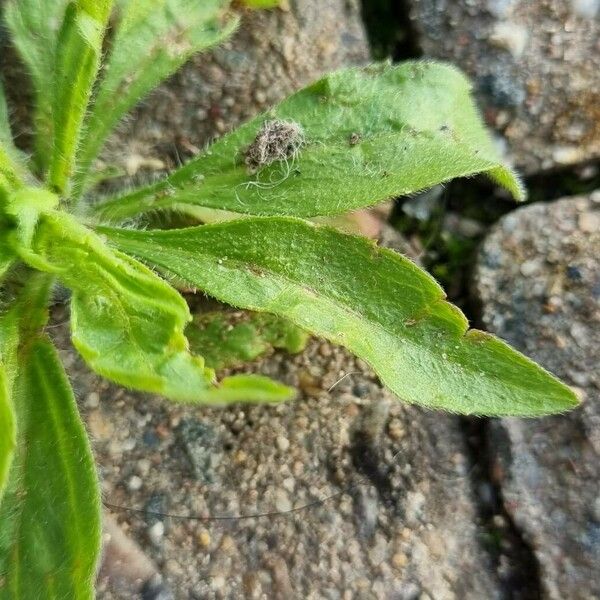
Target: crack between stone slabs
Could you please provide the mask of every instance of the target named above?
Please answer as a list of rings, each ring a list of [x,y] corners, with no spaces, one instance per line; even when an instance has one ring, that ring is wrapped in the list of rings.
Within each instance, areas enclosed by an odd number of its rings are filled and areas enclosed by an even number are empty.
[[[500,484],[495,481],[493,475],[493,457],[491,452],[489,428],[491,420],[484,418],[461,418],[461,424],[466,443],[466,453],[471,462],[470,479],[475,508],[482,527],[485,531],[482,546],[488,554],[501,592],[501,597],[506,600],[541,600],[543,596],[541,583],[540,566],[533,550],[521,531],[505,508]]]
[[[354,433],[350,449],[350,454],[353,466],[360,475],[362,475],[375,490],[380,500],[387,506],[393,506],[394,503],[389,470],[381,467],[381,452],[373,445],[372,441],[367,434],[359,430]]]
[[[363,431],[359,430],[354,432],[350,446],[348,450],[352,466],[358,477],[357,484],[351,487],[349,491],[352,498],[353,509],[359,537],[367,540],[372,539],[375,533],[381,509],[395,518],[402,517],[398,510],[399,504],[390,478],[391,474],[391,467],[382,466],[382,454],[379,448],[375,446],[370,436]]]
[[[566,196],[583,195],[591,193],[600,187],[600,159],[591,159],[575,164],[555,167],[549,170],[523,176],[524,183],[529,192],[528,203],[540,201],[548,203]],[[586,170],[590,174],[583,176]]]
[[[362,0],[362,16],[369,41],[369,45],[375,59],[379,60],[389,58],[396,62],[409,59],[422,57],[422,52],[419,46],[419,34],[413,21],[410,17],[410,0]]]

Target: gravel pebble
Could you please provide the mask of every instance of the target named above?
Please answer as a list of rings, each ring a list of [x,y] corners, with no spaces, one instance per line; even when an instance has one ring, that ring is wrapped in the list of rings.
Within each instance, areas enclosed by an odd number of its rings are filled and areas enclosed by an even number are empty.
[[[129,479],[127,486],[130,491],[137,491],[142,488],[143,483],[142,479],[139,476],[135,475]]]
[[[150,542],[156,546],[160,546],[163,540],[165,529],[164,523],[162,521],[158,521],[148,528],[148,535]]]

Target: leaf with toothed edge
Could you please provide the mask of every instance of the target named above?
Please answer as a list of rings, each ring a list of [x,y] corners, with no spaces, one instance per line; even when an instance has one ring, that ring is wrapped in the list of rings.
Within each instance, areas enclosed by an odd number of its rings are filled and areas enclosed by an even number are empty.
[[[444,292],[434,279],[406,258],[387,249],[380,249],[367,240],[290,218],[248,218],[221,224],[166,231],[133,231],[103,227],[97,229],[120,250],[138,257],[167,275],[178,278],[233,306],[280,315],[308,331],[345,346],[371,365],[384,383],[404,401],[462,414],[535,416],[565,411],[577,405],[577,398],[566,385],[502,341],[487,333],[468,329],[467,320],[460,310],[446,301]]]
[[[505,187],[518,199],[523,199],[524,191],[514,172],[503,164],[471,98],[469,81],[455,67],[433,62],[410,61],[397,65],[382,64],[343,70],[329,75],[288,98],[272,109],[214,143],[208,150],[161,181],[100,203],[93,210],[101,220],[114,222],[155,210],[175,209],[186,204],[253,215],[281,215],[303,217],[339,214],[405,194],[409,194],[454,178],[484,173]],[[303,133],[303,146],[284,160],[266,161],[259,169],[248,169],[245,155],[267,123],[274,120],[295,123]]]

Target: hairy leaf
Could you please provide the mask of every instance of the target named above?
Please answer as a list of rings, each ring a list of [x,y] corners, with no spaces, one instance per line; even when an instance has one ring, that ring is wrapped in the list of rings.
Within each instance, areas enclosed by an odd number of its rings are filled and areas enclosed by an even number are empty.
[[[68,0],[7,0],[4,9],[4,17],[9,29],[12,40],[31,74],[35,93],[36,120],[36,150],[39,166],[43,167],[49,158],[52,145],[52,110],[55,64],[58,35],[63,19]]]
[[[281,348],[293,353],[300,352],[305,346],[309,336],[305,332],[285,319],[265,313],[227,313],[219,311],[197,315],[187,328],[186,333],[192,350],[202,354],[208,366],[215,369],[232,367],[254,360],[272,348]]]
[[[37,227],[40,214],[57,206],[59,202],[59,197],[43,188],[35,187],[33,188],[20,188],[10,194],[7,198],[4,210],[6,216],[0,214],[0,219],[5,222],[4,238],[0,240],[0,257],[5,261],[12,261],[15,256],[22,259],[34,268],[44,271],[54,271],[53,267],[47,264],[42,258],[31,251],[31,244]],[[10,263],[5,268],[10,267]]]
[[[9,390],[5,365],[0,361],[0,505],[1,505],[3,493],[12,459],[15,444],[16,434],[16,428],[13,408]]]
[[[17,446],[4,499],[0,508],[0,598],[46,598],[50,600],[69,598],[85,599],[93,597],[93,581],[100,550],[100,509],[98,482],[88,441],[70,386],[56,353],[48,339],[44,337],[27,341],[19,356],[19,371],[14,387],[14,406],[17,414],[18,430]]]
[[[26,343],[37,336],[47,322],[48,316],[47,304],[53,279],[45,274],[32,274],[16,294],[11,294],[11,300],[3,299],[4,304],[0,310],[0,502],[1,505],[4,488],[11,463],[16,441],[16,423],[15,406],[13,406],[13,390],[16,377],[21,373],[22,369],[18,354],[20,342]],[[3,592],[0,588],[0,598]],[[2,576],[0,571],[0,581]]]
[[[21,155],[14,145],[11,132],[9,113],[2,84],[0,81],[0,175],[4,176],[7,186],[14,188],[21,186],[23,181],[30,178]]]
[[[191,318],[186,303],[176,291],[151,271],[138,262],[105,246],[100,238],[67,215],[50,211],[40,215],[35,236],[24,259],[54,272],[72,292],[71,307],[71,325],[74,345],[94,371],[123,385],[163,395],[179,401],[210,403],[241,401],[274,402],[289,399],[293,390],[263,377],[226,377],[217,388],[213,370],[205,368],[203,359],[189,352],[183,329]]]
[[[371,365],[385,384],[404,401],[465,414],[500,415],[540,415],[567,410],[578,403],[570,389],[540,367],[498,339],[486,333],[468,329],[467,320],[457,308],[445,301],[444,292],[432,278],[409,260],[387,249],[379,249],[371,242],[326,228],[320,228],[299,220],[280,218],[248,218],[221,224],[166,231],[134,231],[99,228],[118,248],[153,264],[168,276],[175,276],[223,301],[239,307],[281,315],[307,330],[347,347]]]
[[[57,42],[54,77],[52,86],[53,96],[52,112],[53,120],[51,158],[48,180],[53,189],[60,193],[68,192],[67,186],[75,165],[75,153],[79,142],[85,114],[100,63],[104,34],[114,0],[73,0],[68,4]]]
[[[226,13],[230,0],[126,0],[121,2],[121,14],[102,81],[86,127],[86,133],[82,145],[77,177],[77,187],[82,189],[92,162],[101,149],[107,137],[124,115],[161,82],[183,65],[190,56],[218,43],[227,37],[238,21]]]
[[[11,194],[12,186],[4,176],[0,171],[0,284],[4,276],[9,269],[15,258],[15,254],[10,246],[7,242],[8,234],[12,225],[9,219],[3,214],[6,209],[6,205]]]
[[[102,218],[116,221],[150,211],[190,204],[254,215],[286,215],[307,217],[343,213],[400,195],[414,192],[454,178],[483,172],[506,187],[520,200],[525,193],[512,171],[502,164],[473,104],[468,80],[455,68],[438,63],[411,61],[397,66],[384,64],[344,70],[327,76],[212,145],[209,150],[161,181],[98,205],[97,212]]]
[[[4,149],[6,150],[13,145],[10,123],[8,107],[2,83],[0,80],[0,152]],[[2,165],[0,161],[0,169]]]
[[[12,388],[13,378],[16,371],[16,362],[17,330],[16,321],[13,314],[7,313],[0,315],[0,506],[4,491],[16,441],[16,424],[12,399]]]
[[[0,176],[2,176],[2,180],[0,184],[8,190],[9,190],[19,185],[19,181],[18,176],[15,171],[13,161],[12,161],[8,150],[6,146],[0,145]]]
[[[14,260],[14,256],[10,252],[4,245],[0,239],[0,284],[4,276],[8,272],[12,265]]]

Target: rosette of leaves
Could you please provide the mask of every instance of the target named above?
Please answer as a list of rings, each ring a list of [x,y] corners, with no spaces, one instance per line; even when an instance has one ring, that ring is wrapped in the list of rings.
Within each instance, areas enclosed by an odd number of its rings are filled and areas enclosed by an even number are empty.
[[[139,101],[194,54],[222,41],[236,26],[227,0],[17,0],[6,1],[3,13],[4,24],[29,73],[35,98],[34,123],[35,142],[30,155],[20,151],[12,139],[7,101],[0,91],[0,463],[0,598],[91,598],[100,542],[100,507],[97,480],[90,449],[69,383],[46,328],[51,291],[59,284],[70,289],[71,334],[74,345],[91,369],[114,382],[181,402],[222,405],[233,402],[280,402],[291,398],[295,391],[261,376],[239,375],[219,380],[202,357],[203,344],[217,366],[223,359],[205,337],[217,336],[225,349],[243,348],[249,359],[267,343],[288,347],[297,343],[299,329],[344,345],[367,362],[400,400],[463,414],[535,416],[565,411],[577,403],[568,387],[498,339],[469,328],[463,313],[447,302],[440,285],[408,259],[367,240],[314,224],[309,218],[341,214],[459,177],[485,173],[520,200],[524,193],[514,173],[501,163],[475,108],[466,78],[452,66],[422,61],[348,69],[324,77],[213,144],[207,150],[160,181],[104,199],[94,190],[96,159],[110,133]],[[230,328],[204,322],[191,347],[184,332],[192,317],[178,287],[196,289],[235,307],[265,313],[270,318]],[[227,214],[227,220],[177,229],[135,230],[142,215],[170,212],[197,214]],[[278,322],[286,323],[292,337],[283,338],[271,328]],[[267,327],[271,342],[254,338]]]

